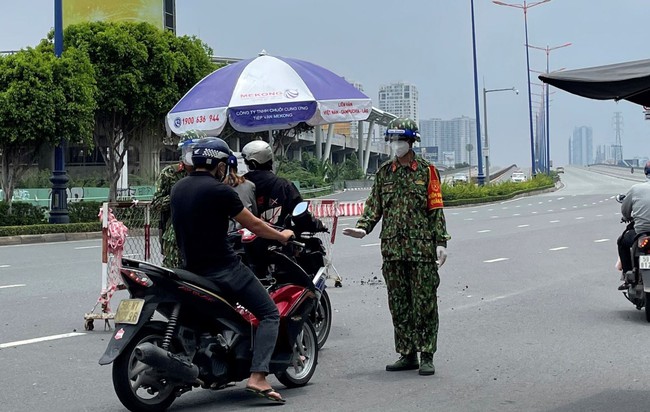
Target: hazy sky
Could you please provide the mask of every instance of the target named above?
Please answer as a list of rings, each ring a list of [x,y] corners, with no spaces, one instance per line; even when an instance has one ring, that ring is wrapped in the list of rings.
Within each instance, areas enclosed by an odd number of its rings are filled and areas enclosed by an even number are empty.
[[[398,2],[382,0],[331,0],[324,2],[297,0],[251,1],[177,0],[177,34],[196,35],[211,46],[218,56],[250,58],[264,48],[269,54],[308,60],[326,67],[340,75],[363,84],[365,91],[376,103],[379,86],[396,81],[411,82],[419,89],[421,119],[436,118],[449,119],[463,115],[475,118],[470,5],[470,0],[403,0]],[[554,0],[532,8],[528,12],[529,44],[551,48],[570,42],[571,46],[551,51],[550,71],[562,68],[572,69],[648,58],[648,36],[644,33],[650,21],[650,6],[646,0]],[[523,10],[493,4],[490,0],[475,0],[478,72],[481,89],[516,87],[521,93],[498,92],[488,93],[488,123],[492,161],[497,165],[515,164],[530,166],[530,150]],[[616,111],[622,112],[624,157],[650,156],[650,121],[645,121],[641,107],[628,102],[598,101],[586,99],[556,89],[551,96],[551,156],[557,166],[568,162],[568,139],[576,126],[592,126],[595,145],[614,143],[613,117]],[[0,50],[14,50],[37,44],[53,26],[53,0],[5,1],[0,16]],[[545,51],[530,49],[530,69],[542,71],[547,67]],[[540,93],[541,86],[532,85],[532,93]],[[540,83],[533,72],[533,83]],[[534,105],[541,98],[533,95]]]

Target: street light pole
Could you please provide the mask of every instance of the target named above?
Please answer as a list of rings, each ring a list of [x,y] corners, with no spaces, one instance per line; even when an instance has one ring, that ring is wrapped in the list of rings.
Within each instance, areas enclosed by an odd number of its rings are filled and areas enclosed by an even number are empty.
[[[530,78],[530,68],[528,47],[526,47],[526,64],[527,68],[526,73],[527,78],[528,94],[530,139],[531,151],[531,167],[532,165],[531,175],[534,177],[536,173],[533,124],[532,104]],[[528,45],[527,14],[528,9],[541,4],[549,2],[551,0],[543,0],[529,4],[525,1],[521,4],[515,4],[505,3],[497,0],[493,0],[494,4],[522,9],[524,14],[525,44]]]
[[[472,32],[473,54],[474,85],[475,101],[476,128],[477,142],[477,170],[478,168],[477,182],[479,186],[484,185],[485,175],[483,174],[482,163],[481,129],[480,124],[480,108],[479,101],[478,78],[477,68],[476,47],[475,25],[474,10],[474,1],[471,0],[471,12]],[[470,175],[471,173],[471,150],[469,159],[470,169]]]
[[[64,141],[62,138],[54,150],[54,167],[50,180],[52,184],[52,194],[50,206],[50,210],[49,223],[69,223],[69,216],[67,206],[67,187],[68,177],[65,170],[65,162]],[[62,0],[54,0],[54,46],[56,58],[59,58],[63,51],[63,19]]]
[[[549,109],[550,111],[549,98],[549,84],[547,83],[545,84],[546,92],[546,105],[545,109],[546,131],[546,144],[547,174],[550,175],[550,129],[549,131],[550,123],[550,116]],[[548,45],[544,48],[527,44],[528,47],[531,48],[545,51],[546,55],[546,74],[550,73],[549,67],[550,51],[569,46],[573,43],[569,42],[558,46],[553,47],[549,47]]]
[[[484,123],[484,127],[485,151],[486,151],[485,158],[485,182],[489,183],[490,176],[489,171],[489,143],[488,138],[487,115],[487,102],[486,97],[487,93],[492,92],[509,91],[513,91],[518,94],[518,90],[514,87],[510,88],[490,89],[483,88],[483,104],[484,114],[483,119]],[[478,155],[481,156],[480,152]]]

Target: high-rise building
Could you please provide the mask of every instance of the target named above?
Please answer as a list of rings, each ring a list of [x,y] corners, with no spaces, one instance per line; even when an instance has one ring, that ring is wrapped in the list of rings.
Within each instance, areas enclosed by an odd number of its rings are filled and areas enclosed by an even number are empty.
[[[453,166],[460,163],[477,164],[476,146],[471,153],[467,151],[467,145],[476,143],[476,121],[472,118],[463,116],[452,120],[433,119],[421,120],[419,123],[421,138],[421,146],[428,147],[438,147],[439,161],[444,163],[449,166]]]
[[[382,110],[393,114],[399,117],[406,117],[418,122],[419,116],[418,90],[413,84],[401,82],[380,86],[379,93],[378,107]]]
[[[592,128],[588,126],[574,127],[573,134],[569,141],[569,163],[576,165],[587,165],[592,164],[594,160],[593,153],[593,149]]]

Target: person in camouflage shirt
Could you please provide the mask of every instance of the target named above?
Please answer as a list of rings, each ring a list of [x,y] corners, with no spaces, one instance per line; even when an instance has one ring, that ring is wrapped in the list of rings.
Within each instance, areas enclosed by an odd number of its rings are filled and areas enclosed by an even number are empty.
[[[398,118],[389,123],[385,140],[390,141],[395,158],[383,164],[377,172],[371,192],[366,202],[363,215],[358,221],[355,228],[344,228],[343,235],[361,238],[371,232],[378,222],[384,218],[380,235],[383,261],[382,272],[387,285],[388,301],[394,327],[395,350],[401,355],[398,361],[385,367],[387,371],[418,369],[420,375],[434,375],[433,355],[437,348],[438,319],[437,290],[440,281],[437,269],[446,261],[446,245],[450,237],[446,230],[446,225],[443,209],[440,175],[436,168],[414,152],[412,148],[414,142],[419,140],[418,128],[413,120]],[[418,363],[417,352],[421,352]]]
[[[198,139],[187,138],[178,143],[181,151],[181,161],[177,164],[170,165],[166,167],[161,171],[156,183],[156,188],[151,205],[153,210],[158,211],[160,215],[159,222],[159,236],[161,248],[161,252],[163,256],[163,266],[171,268],[180,267],[180,253],[177,244],[175,234],[171,220],[170,198],[171,190],[174,184],[189,174],[192,170],[192,159],[191,161],[192,150]]]

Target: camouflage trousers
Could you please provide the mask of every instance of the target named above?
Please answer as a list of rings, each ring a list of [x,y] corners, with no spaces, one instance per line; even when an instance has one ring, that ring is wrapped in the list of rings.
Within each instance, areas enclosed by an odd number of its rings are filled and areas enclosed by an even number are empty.
[[[405,354],[420,352],[435,353],[437,346],[438,320],[437,289],[440,281],[435,262],[394,261],[384,261],[382,268],[383,275],[387,285],[389,309],[391,313],[394,329],[395,348],[398,353]]]
[[[180,256],[180,251],[176,241],[174,227],[169,223],[167,228],[163,234],[162,239],[162,244],[163,266],[169,268],[175,268],[179,267],[181,263]]]

